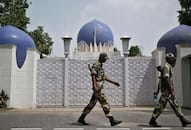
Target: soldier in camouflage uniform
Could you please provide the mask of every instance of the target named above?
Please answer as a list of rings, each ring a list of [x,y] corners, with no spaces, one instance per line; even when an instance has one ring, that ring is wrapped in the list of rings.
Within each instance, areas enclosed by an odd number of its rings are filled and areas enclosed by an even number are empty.
[[[191,122],[185,119],[183,114],[181,110],[181,106],[178,104],[174,94],[173,78],[172,65],[174,64],[175,58],[173,54],[171,53],[167,53],[166,58],[166,63],[162,69],[161,72],[161,78],[159,82],[161,91],[161,96],[159,100],[159,102],[155,107],[153,112],[152,117],[149,123],[152,126],[157,127],[161,127],[156,121],[156,120],[160,115],[163,111],[166,106],[166,105],[168,101],[170,105],[174,111],[177,117],[179,117],[180,120],[183,127],[185,127],[189,124],[191,124]]]
[[[84,125],[88,125],[88,124],[85,120],[85,118],[89,112],[93,109],[97,102],[98,100],[101,105],[101,107],[102,107],[106,117],[109,118],[111,126],[114,126],[121,123],[122,121],[115,120],[113,117],[111,112],[110,111],[110,106],[107,100],[106,96],[103,91],[104,85],[104,81],[108,81],[108,82],[112,83],[117,86],[120,86],[120,84],[111,80],[105,76],[103,67],[103,63],[105,63],[108,58],[107,54],[105,53],[101,53],[99,56],[99,60],[90,67],[89,67],[90,69],[92,78],[93,92],[91,99],[89,103],[84,109],[79,119],[78,118],[78,122]]]

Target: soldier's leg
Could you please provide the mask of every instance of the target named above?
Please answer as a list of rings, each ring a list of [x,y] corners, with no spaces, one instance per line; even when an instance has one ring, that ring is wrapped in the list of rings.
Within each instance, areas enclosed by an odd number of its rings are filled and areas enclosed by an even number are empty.
[[[161,95],[161,96],[158,103],[155,107],[153,111],[152,117],[156,119],[158,118],[163,111],[166,106],[167,102],[167,96],[165,95]]]
[[[86,123],[85,118],[86,117],[88,113],[91,113],[89,112],[93,109],[97,102],[97,94],[95,93],[93,93],[91,99],[89,103],[84,109],[81,115],[78,120],[78,122],[84,125],[88,125],[88,123]]]
[[[155,127],[162,127],[159,125],[158,124],[156,121],[156,120],[160,115],[163,111],[166,106],[167,102],[167,97],[165,95],[161,95],[161,96],[158,103],[155,107],[153,111],[152,117],[149,122],[149,124]]]
[[[185,127],[189,124],[191,124],[191,121],[186,120],[183,113],[182,112],[181,107],[178,103],[175,97],[175,95],[174,97],[173,95],[169,97],[169,102],[177,117],[179,117],[180,120],[183,127]]]
[[[90,101],[86,107],[84,109],[82,113],[82,114],[86,115],[91,112],[92,108],[93,109],[97,102],[97,93],[93,93],[92,97],[91,97]]]
[[[100,91],[99,95],[98,93],[98,100],[100,103],[105,114],[107,118],[109,118],[111,126],[114,126],[121,123],[123,121],[119,121],[114,119],[110,110],[110,106],[107,100],[106,96],[103,91]]]
[[[107,100],[107,98],[103,91],[103,90],[99,92],[98,95],[97,100],[98,98],[99,103],[100,103],[102,108],[104,112],[106,117],[112,116],[112,114],[110,110],[110,106]]]
[[[182,112],[181,107],[178,103],[178,102],[175,97],[176,96],[170,95],[168,99],[169,103],[174,111],[176,115],[176,116],[180,117],[178,116],[184,116],[184,114]]]

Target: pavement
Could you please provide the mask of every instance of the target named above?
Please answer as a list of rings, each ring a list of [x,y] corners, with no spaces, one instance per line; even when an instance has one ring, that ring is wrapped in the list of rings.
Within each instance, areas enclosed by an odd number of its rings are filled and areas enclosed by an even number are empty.
[[[142,106],[120,107],[116,107],[112,106],[111,110],[114,117],[118,120],[122,120],[123,122],[117,126],[111,127],[109,121],[105,116],[101,108],[97,105],[87,117],[86,121],[91,124],[87,126],[80,125],[77,121],[83,109],[82,107],[80,108],[76,107],[70,108],[46,108],[24,109],[12,109],[0,110],[0,130],[159,130],[157,129],[164,130],[191,130],[191,126],[186,127],[182,127],[180,121],[175,115],[172,109],[168,108],[164,111],[157,121],[163,127],[159,128],[154,128],[148,125],[148,121],[150,120],[152,113],[154,107]],[[191,110],[186,109],[182,109],[183,112],[188,120],[191,120]]]

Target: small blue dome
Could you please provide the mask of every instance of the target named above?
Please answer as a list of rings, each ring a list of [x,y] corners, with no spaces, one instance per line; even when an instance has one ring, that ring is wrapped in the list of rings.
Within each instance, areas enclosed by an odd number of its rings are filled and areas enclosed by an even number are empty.
[[[157,47],[165,47],[166,49],[166,53],[170,52],[174,53],[175,57],[177,55],[176,48],[176,44],[180,44],[185,43],[191,44],[191,26],[185,25],[179,25],[179,26],[171,30],[162,36],[158,42]]]
[[[33,40],[28,34],[21,30],[13,26],[9,25],[5,26],[4,26],[0,28],[0,45],[4,45],[6,44],[10,45],[11,44],[16,46],[16,54],[17,64],[20,69],[23,65],[26,58],[26,54],[27,48],[35,48],[35,44]]]
[[[100,43],[105,44],[103,43],[113,45],[113,35],[111,29],[105,24],[97,20],[92,20],[94,21],[91,21],[83,26],[80,30],[78,34],[77,41],[77,42],[79,45],[81,41],[85,42],[89,45],[90,43],[94,43],[94,36],[96,36],[96,41],[97,45]]]

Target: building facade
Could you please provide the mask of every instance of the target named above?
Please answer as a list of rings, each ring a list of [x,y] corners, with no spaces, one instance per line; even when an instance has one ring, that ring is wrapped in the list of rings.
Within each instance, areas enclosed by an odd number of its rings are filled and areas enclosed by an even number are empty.
[[[4,90],[11,99],[7,102],[9,107],[18,108],[54,107],[71,107],[76,106],[80,107],[86,105],[88,102],[92,93],[92,86],[90,73],[87,65],[98,61],[98,57],[101,52],[106,52],[110,58],[104,65],[105,72],[108,77],[119,82],[120,86],[119,88],[109,83],[105,84],[104,89],[111,105],[120,107],[144,105],[153,105],[153,93],[157,88],[157,80],[158,75],[155,69],[157,65],[163,65],[165,62],[165,54],[168,52],[172,52],[177,56],[176,63],[174,66],[175,84],[176,94],[179,101],[186,107],[191,108],[191,102],[190,104],[191,94],[191,43],[190,39],[191,33],[191,26],[181,25],[174,29],[168,32],[162,36],[157,45],[157,48],[152,53],[152,57],[127,57],[128,47],[128,43],[130,38],[126,37],[121,38],[123,46],[123,57],[117,49],[114,49],[113,35],[110,28],[103,23],[97,20],[93,20],[86,24],[79,30],[77,42],[77,49],[71,53],[65,51],[66,57],[59,58],[57,57],[39,59],[39,55],[35,48],[34,41],[27,34],[16,28],[11,26],[5,26],[0,28],[0,88]],[[67,44],[71,44],[68,40]],[[71,37],[66,39],[71,40]]]
[[[157,47],[152,53],[153,57],[154,60],[155,58],[155,64],[158,65],[163,65],[165,62],[165,55],[170,52],[174,54],[176,57],[176,62],[173,68],[174,74],[174,82],[175,90],[178,100],[181,104],[185,107],[191,108],[191,101],[190,103],[191,97],[191,27],[187,25],[179,25],[179,26],[169,31],[162,36],[158,42]]]

